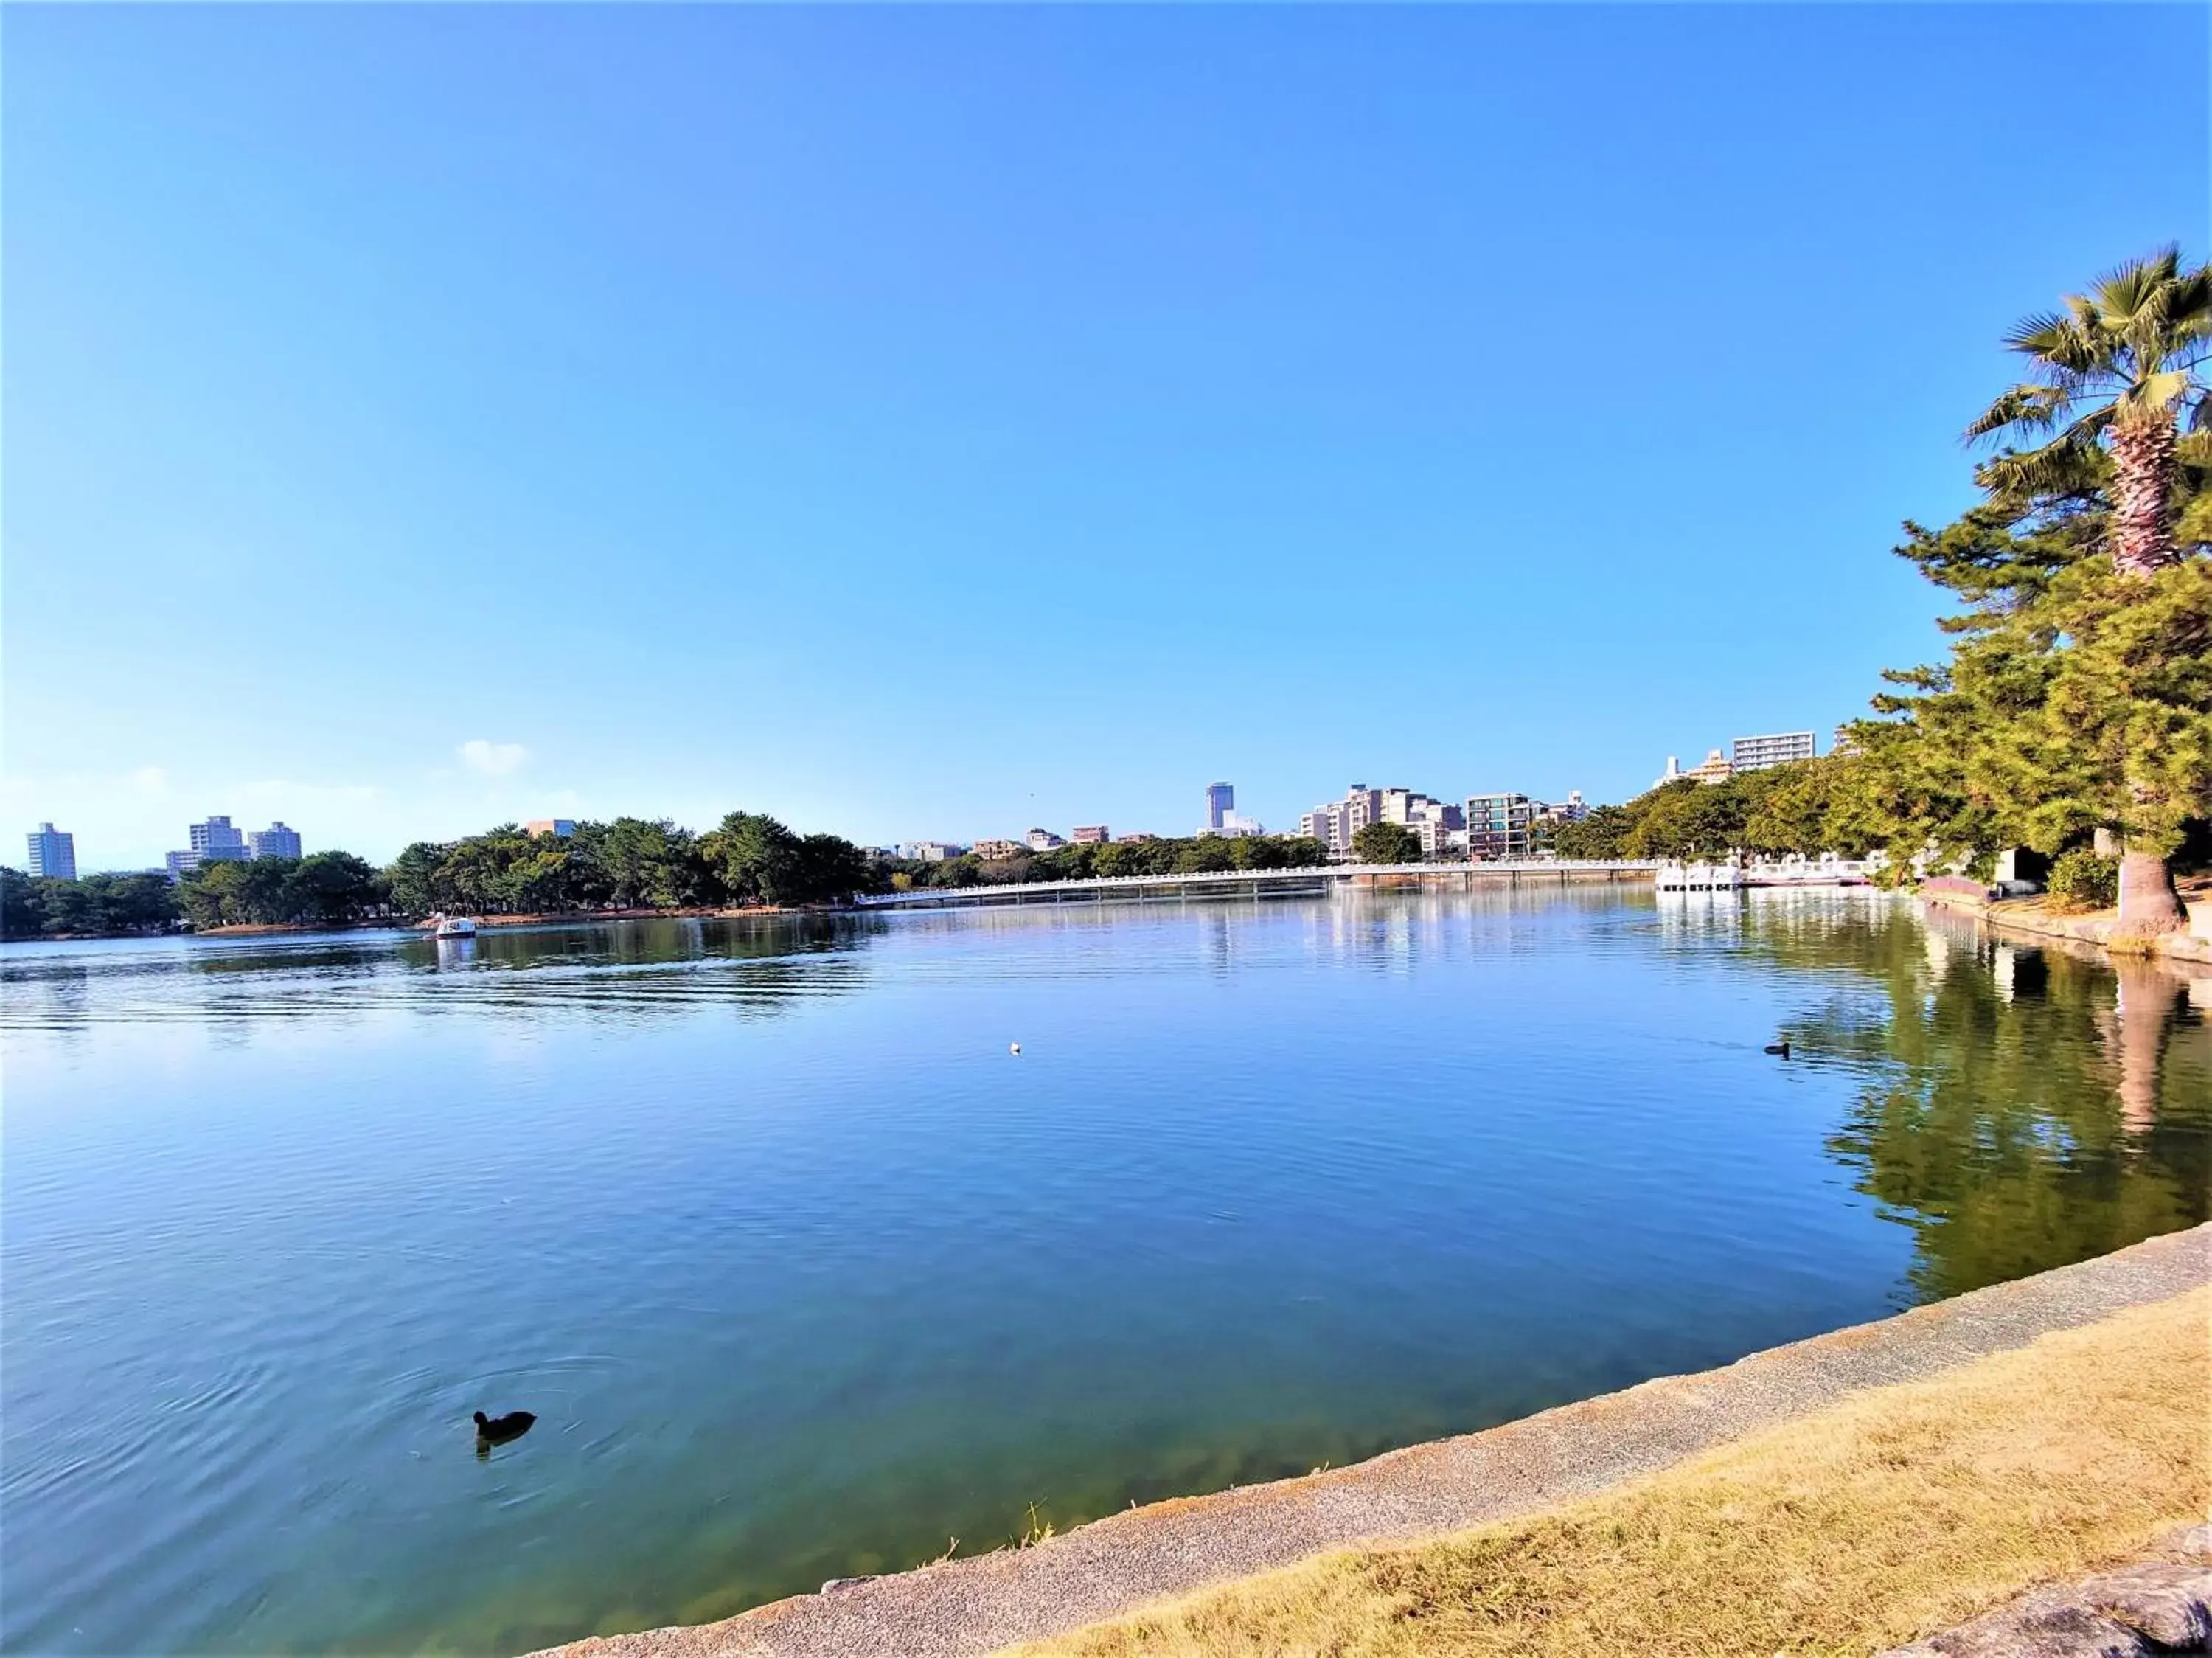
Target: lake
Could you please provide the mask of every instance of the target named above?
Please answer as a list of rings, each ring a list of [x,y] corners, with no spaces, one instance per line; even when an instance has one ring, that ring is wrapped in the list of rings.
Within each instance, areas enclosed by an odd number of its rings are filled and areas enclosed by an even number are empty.
[[[10,946],[0,953],[0,1602],[12,1651],[517,1650],[579,1636],[716,1617],[842,1576],[894,1570],[1159,1497],[1297,1473],[1744,1354],[2202,1222],[2212,1200],[2212,983],[2014,946],[1864,892],[1656,900],[1646,889],[1593,888],[501,930],[456,946],[398,934]],[[534,1410],[533,1431],[477,1459],[469,1413]]]

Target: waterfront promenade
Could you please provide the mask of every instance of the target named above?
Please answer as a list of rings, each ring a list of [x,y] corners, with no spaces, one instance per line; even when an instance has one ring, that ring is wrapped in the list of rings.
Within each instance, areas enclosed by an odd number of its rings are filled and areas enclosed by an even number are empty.
[[[1096,902],[1310,895],[1341,885],[1413,884],[1435,889],[1472,891],[1480,885],[1504,883],[1510,886],[1649,881],[1661,867],[1658,860],[1546,860],[1403,864],[1347,863],[1297,868],[1095,878],[955,887],[929,887],[860,898],[854,902],[866,908],[912,908],[1037,903]]]

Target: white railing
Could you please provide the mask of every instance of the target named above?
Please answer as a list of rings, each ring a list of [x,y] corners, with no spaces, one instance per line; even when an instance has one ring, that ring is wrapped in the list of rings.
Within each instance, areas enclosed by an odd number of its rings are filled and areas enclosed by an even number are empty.
[[[1861,886],[1869,884],[1872,866],[1867,862],[1826,856],[1817,858],[1794,856],[1776,859],[1691,861],[1669,860],[1657,867],[1654,887],[1657,892],[1732,892],[1746,888]]]
[[[1413,864],[1336,864],[1279,869],[1196,872],[996,884],[988,886],[915,887],[904,892],[860,897],[856,903],[867,907],[951,901],[983,902],[996,898],[1074,893],[1138,892],[1200,884],[1234,887],[1298,881],[1322,882],[1370,877],[1509,877],[1532,875],[1558,875],[1577,872],[1613,874],[1652,872],[1660,867],[1656,861],[1548,859],[1471,863],[1431,863]]]

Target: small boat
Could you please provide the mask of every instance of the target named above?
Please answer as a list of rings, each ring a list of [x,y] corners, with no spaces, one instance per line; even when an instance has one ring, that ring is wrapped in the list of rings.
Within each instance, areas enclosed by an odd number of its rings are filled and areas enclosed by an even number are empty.
[[[434,936],[440,939],[475,937],[477,929],[475,920],[464,917],[447,917],[441,914],[434,917]]]

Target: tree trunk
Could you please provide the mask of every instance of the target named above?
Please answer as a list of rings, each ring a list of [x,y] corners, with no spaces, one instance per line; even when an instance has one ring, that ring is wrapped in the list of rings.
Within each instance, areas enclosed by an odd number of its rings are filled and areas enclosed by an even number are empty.
[[[2166,858],[2148,852],[2131,850],[2122,853],[2118,878],[2118,932],[2131,936],[2152,936],[2183,930],[2187,917],[2176,891]]]
[[[2116,473],[2112,515],[2112,545],[2115,564],[2124,574],[2148,575],[2176,561],[2170,523],[2175,468],[2175,428],[2171,417],[2145,416],[2113,423],[2112,452]]]

